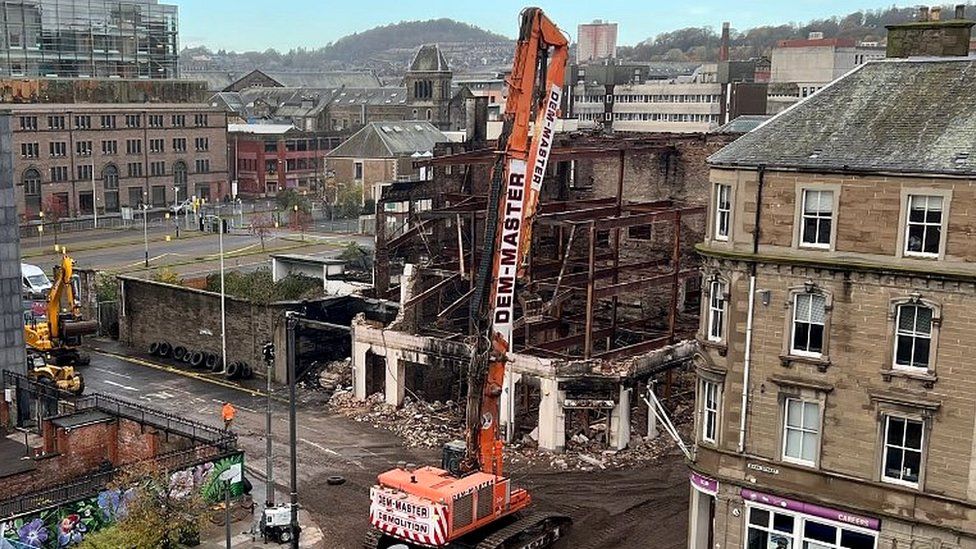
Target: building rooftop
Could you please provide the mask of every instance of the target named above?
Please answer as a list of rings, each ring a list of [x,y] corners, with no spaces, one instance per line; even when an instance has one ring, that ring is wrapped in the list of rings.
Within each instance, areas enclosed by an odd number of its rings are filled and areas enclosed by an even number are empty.
[[[327,157],[348,158],[390,158],[418,153],[422,154],[431,152],[437,143],[450,141],[447,136],[427,121],[403,121],[401,122],[373,122],[365,126],[336,148],[328,153]]]
[[[284,87],[334,88],[339,87],[366,87],[381,86],[380,81],[374,73],[366,71],[245,71],[208,70],[204,71],[183,71],[183,78],[191,80],[197,80],[205,82],[208,90],[217,91],[226,91],[243,78],[258,72]]]
[[[450,71],[448,64],[438,46],[434,44],[424,44],[418,51],[410,66],[410,71],[439,72],[443,72]]]
[[[781,113],[710,157],[709,162],[716,166],[739,166],[836,171],[916,173],[970,175],[976,173],[976,102],[976,57],[963,58],[893,59],[869,62]]]
[[[136,112],[141,111],[179,111],[183,112],[192,111],[213,111],[218,110],[209,103],[36,103],[30,104],[14,103],[0,105],[0,109],[9,110],[15,114],[27,114],[32,113],[53,114],[57,111],[63,113],[94,112],[118,113],[124,111]]]
[[[768,115],[741,115],[724,125],[714,130],[712,133],[728,134],[747,133],[755,129],[763,123],[772,117]]]
[[[282,135],[295,128],[292,124],[262,124],[258,123],[236,124],[228,124],[228,133],[256,134],[261,135]]]

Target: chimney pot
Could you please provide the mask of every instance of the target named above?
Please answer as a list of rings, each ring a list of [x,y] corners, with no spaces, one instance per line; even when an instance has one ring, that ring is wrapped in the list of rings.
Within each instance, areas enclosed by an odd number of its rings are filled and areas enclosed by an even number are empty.
[[[941,21],[941,7],[931,7],[930,16],[930,21]]]
[[[929,21],[929,8],[926,6],[919,6],[918,21]]]
[[[965,19],[966,4],[959,4],[955,6],[955,19]]]

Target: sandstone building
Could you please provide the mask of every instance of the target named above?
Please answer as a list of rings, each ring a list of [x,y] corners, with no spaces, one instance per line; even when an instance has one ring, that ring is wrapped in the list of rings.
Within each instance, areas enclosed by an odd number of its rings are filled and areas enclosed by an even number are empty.
[[[976,181],[976,58],[906,58],[869,62],[710,157],[712,191],[703,254],[702,320],[699,332],[696,458],[693,463],[689,547],[898,549],[903,548],[976,548],[976,377],[968,354],[976,335],[970,308],[976,303],[974,188]]]

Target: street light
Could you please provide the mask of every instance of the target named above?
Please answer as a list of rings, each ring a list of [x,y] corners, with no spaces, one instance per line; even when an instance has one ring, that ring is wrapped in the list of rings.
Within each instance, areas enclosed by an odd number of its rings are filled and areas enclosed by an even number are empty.
[[[226,336],[225,279],[224,257],[223,234],[224,228],[222,219],[220,215],[220,200],[216,202],[217,221],[219,246],[220,268],[220,284],[221,306],[221,344],[224,372],[226,372],[227,366],[227,359]]]
[[[141,207],[143,211],[144,217],[144,253],[145,267],[149,267],[148,237],[148,210],[149,208],[147,204],[143,203]]]

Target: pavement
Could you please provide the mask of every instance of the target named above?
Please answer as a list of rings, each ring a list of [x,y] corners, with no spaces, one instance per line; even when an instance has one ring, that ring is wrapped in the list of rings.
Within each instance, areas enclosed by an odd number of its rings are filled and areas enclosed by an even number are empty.
[[[171,269],[184,278],[209,274],[219,269],[219,238],[217,234],[200,232],[196,230],[182,230],[178,239],[171,226],[150,227],[146,234],[140,226],[127,229],[102,229],[59,235],[58,244],[65,247],[79,268],[87,268],[119,274],[145,275],[162,268]],[[285,228],[271,230],[263,239],[244,230],[228,232],[223,238],[225,267],[229,269],[252,270],[269,265],[269,254],[287,252],[332,256],[338,255],[348,243],[353,242],[369,247],[373,246],[373,236],[326,232],[311,226],[307,231],[298,232]],[[21,240],[21,257],[24,262],[38,265],[46,270],[58,260],[60,254],[54,250],[54,238],[25,238]],[[148,248],[149,267],[145,267],[145,256]]]
[[[417,463],[436,462],[437,452],[404,448],[400,440],[387,431],[323,411],[327,394],[301,389],[298,400],[297,449],[299,501],[302,508],[302,547],[342,548],[359,547],[367,525],[369,489],[375,481],[376,474],[393,467],[400,459]],[[223,402],[231,402],[238,411],[233,427],[245,456],[246,469],[254,486],[255,520],[264,500],[266,449],[265,429],[267,398],[261,382],[253,380],[249,386],[240,386],[223,379],[220,375],[187,370],[146,355],[130,352],[111,340],[94,340],[90,342],[91,365],[82,368],[87,391],[108,394],[215,426],[221,426],[220,409]],[[274,476],[279,502],[287,493],[289,462],[287,390],[277,386],[272,395]],[[233,525],[234,547],[264,547],[260,541],[250,542],[251,521],[239,521]],[[226,547],[223,527],[204,538],[209,547]],[[343,486],[329,486],[325,479],[330,475],[342,475],[348,480]]]

